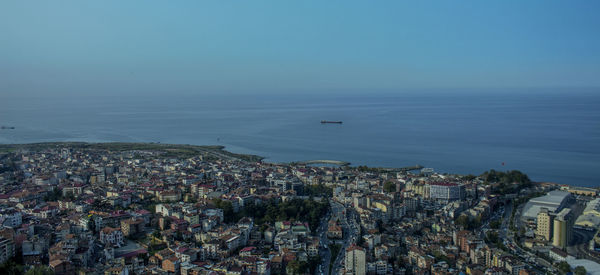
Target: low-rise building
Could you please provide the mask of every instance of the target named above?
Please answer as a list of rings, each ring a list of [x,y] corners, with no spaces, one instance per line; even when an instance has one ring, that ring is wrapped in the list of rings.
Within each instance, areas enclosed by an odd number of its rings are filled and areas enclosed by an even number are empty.
[[[104,227],[100,232],[100,236],[99,241],[104,244],[106,245],[106,244],[114,246],[121,246],[123,243],[123,234],[119,228]]]

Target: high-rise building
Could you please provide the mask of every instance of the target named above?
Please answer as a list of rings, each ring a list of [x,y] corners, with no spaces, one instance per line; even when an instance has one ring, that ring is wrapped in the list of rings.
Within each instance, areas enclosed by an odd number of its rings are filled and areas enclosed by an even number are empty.
[[[561,249],[565,249],[569,244],[571,239],[574,219],[571,209],[565,208],[559,212],[556,216],[554,220],[553,237],[553,246]]]
[[[541,208],[541,209],[537,216],[537,226],[536,235],[542,238],[547,241],[550,241],[552,237],[553,221],[553,216],[552,216],[547,208]]]
[[[5,262],[9,259],[15,256],[14,242],[11,240],[0,237],[0,264],[4,263]]]
[[[447,201],[456,200],[460,200],[464,199],[465,195],[465,186],[461,184],[451,183],[430,183],[430,197],[433,199],[437,199]]]
[[[345,266],[346,274],[359,275],[366,275],[366,256],[364,248],[354,245],[353,245],[346,249],[345,260]]]

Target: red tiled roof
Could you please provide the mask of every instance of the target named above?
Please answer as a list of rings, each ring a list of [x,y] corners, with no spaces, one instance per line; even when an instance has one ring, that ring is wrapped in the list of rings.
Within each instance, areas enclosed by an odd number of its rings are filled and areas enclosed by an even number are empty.
[[[142,248],[142,249],[137,250],[121,255],[120,257],[128,258],[136,256],[139,254],[143,254],[147,253],[147,250]]]
[[[256,247],[250,246],[251,247],[246,247],[240,250],[240,252],[249,252],[256,249]]]

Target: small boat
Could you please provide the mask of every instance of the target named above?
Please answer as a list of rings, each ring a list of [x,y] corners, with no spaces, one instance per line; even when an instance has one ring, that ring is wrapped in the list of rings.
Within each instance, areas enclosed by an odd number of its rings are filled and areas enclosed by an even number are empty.
[[[1,126],[0,129],[15,129],[15,127],[13,126]]]
[[[330,121],[322,120],[321,123],[324,124],[342,124],[342,121]]]

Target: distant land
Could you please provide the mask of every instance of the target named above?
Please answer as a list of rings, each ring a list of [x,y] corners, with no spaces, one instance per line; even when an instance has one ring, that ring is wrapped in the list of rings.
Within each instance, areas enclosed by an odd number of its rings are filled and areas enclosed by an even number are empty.
[[[146,143],[126,143],[120,142],[98,143],[74,142],[45,142],[43,143],[15,144],[0,144],[0,153],[5,152],[13,152],[19,150],[28,150],[37,151],[52,148],[62,147],[77,148],[102,149],[106,150],[117,151],[145,150],[162,151],[175,157],[185,157],[197,155],[201,153],[211,153],[219,157],[228,158],[233,158],[253,162],[262,161],[263,157],[247,154],[237,154],[224,150],[225,146],[215,145],[200,146],[196,145],[178,144]]]
[[[250,162],[262,162],[265,158],[257,155],[233,153],[225,150],[225,146],[217,145],[197,145],[181,144],[145,143],[112,142],[102,143],[74,142],[43,142],[41,143],[11,144],[0,144],[0,154],[23,150],[39,151],[47,149],[60,148],[67,147],[76,149],[84,148],[96,150],[124,151],[141,150],[163,151],[167,156],[178,157],[191,157],[200,154],[205,154],[212,155],[218,158],[233,159]],[[404,172],[424,168],[420,165],[406,167],[377,167],[357,166],[358,170],[378,172]],[[330,160],[314,160],[310,161],[299,161],[279,164],[298,165],[303,165],[324,164],[335,165],[339,162],[339,166],[350,166],[349,162]],[[547,181],[535,182],[536,183],[547,185],[559,185],[558,183]],[[463,175],[459,173],[448,173],[455,175],[470,177],[474,175]],[[559,184],[566,186],[569,184]]]

